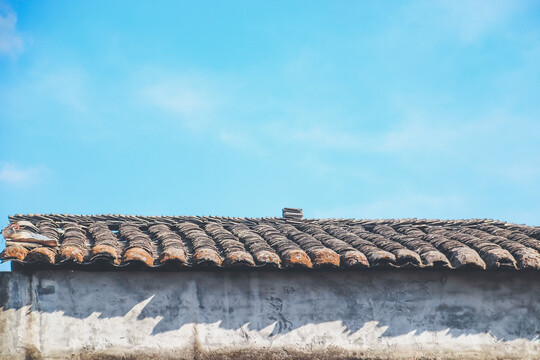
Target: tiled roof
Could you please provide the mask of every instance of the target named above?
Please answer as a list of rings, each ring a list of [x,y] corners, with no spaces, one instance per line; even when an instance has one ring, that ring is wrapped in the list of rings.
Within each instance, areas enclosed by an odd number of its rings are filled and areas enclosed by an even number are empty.
[[[0,256],[2,260],[10,260],[24,264],[86,266],[93,264],[109,264],[114,267],[134,266],[151,268],[164,266],[172,268],[206,267],[227,268],[233,267],[316,268],[330,268],[353,269],[392,267],[396,268],[499,269],[540,269],[540,227],[513,224],[486,219],[450,220],[402,219],[398,220],[302,219],[301,215],[282,218],[245,218],[182,216],[134,216],[112,215],[81,216],[77,215],[31,215],[10,216],[10,225],[3,231],[7,247]]]

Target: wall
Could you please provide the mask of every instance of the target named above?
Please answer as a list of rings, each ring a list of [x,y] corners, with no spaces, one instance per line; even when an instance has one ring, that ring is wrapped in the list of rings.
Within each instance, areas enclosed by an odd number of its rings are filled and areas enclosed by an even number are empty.
[[[540,278],[538,273],[510,272],[409,271],[405,270],[349,272],[192,271],[178,272],[91,272],[54,271],[0,273],[0,359],[44,358],[49,359],[135,359],[158,358],[201,359],[266,358],[270,359],[305,358],[461,359],[540,359]]]

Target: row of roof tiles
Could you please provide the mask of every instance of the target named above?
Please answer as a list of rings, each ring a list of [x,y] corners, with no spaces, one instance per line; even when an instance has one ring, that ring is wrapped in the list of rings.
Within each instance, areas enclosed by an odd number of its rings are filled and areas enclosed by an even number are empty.
[[[152,268],[167,264],[181,267],[202,266],[229,267],[233,266],[289,268],[310,268],[323,267],[346,268],[407,267],[427,268],[431,267],[491,269],[540,269],[540,228],[488,220],[424,220],[412,219],[390,220],[248,218],[167,216],[155,217],[107,215],[88,216],[60,215],[18,215],[10,217],[12,233],[16,234],[19,223],[30,222],[25,231],[34,232],[38,237],[53,240],[52,246],[11,235],[6,236],[6,247],[0,258],[24,263],[55,264],[87,264],[105,261],[116,267],[138,262]]]

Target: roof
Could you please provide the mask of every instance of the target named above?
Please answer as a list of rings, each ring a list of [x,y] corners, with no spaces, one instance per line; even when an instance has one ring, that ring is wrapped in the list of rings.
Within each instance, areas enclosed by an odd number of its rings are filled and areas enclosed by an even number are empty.
[[[0,258],[28,265],[67,265],[84,268],[96,263],[118,268],[133,266],[138,269],[163,267],[177,269],[208,267],[221,268],[243,267],[248,268],[268,267],[277,269],[322,268],[355,269],[382,268],[508,269],[540,269],[540,228],[484,219],[458,220],[397,219],[377,220],[347,219],[304,219],[299,216],[287,216],[283,218],[244,218],[185,216],[68,215],[67,215],[10,215],[10,224],[3,232],[7,245]]]

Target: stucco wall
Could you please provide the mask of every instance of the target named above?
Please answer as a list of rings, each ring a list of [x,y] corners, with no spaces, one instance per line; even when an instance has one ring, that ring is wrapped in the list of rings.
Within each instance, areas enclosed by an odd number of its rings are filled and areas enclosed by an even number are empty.
[[[411,271],[335,272],[188,271],[184,272],[92,272],[46,271],[30,273],[0,273],[0,359],[45,358],[49,359],[80,358],[184,358],[188,359],[261,358],[313,358],[456,359],[540,359],[540,274],[517,272],[512,273]]]

